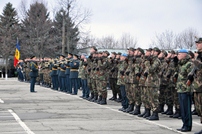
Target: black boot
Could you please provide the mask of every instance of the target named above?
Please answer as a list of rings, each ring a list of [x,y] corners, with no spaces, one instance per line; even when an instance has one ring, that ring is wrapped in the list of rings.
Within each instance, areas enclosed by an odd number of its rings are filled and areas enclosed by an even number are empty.
[[[123,101],[122,100],[122,98],[120,94],[119,93],[119,98],[114,101],[119,102]]]
[[[160,113],[164,112],[164,104],[159,104],[158,111]]]
[[[180,118],[181,116],[180,110],[178,109],[177,108],[175,114],[173,114],[172,118]]]
[[[102,96],[99,96],[97,102],[99,105],[102,99]]]
[[[112,100],[112,101],[117,99],[117,98],[116,94],[112,94],[114,95],[108,100]]]
[[[144,118],[150,117],[151,115],[150,109],[146,109],[146,112],[143,117]]]
[[[94,93],[91,93],[91,94],[88,98],[87,100],[90,101],[94,98]]]
[[[107,103],[106,98],[102,98],[101,102],[100,100],[100,105],[106,105]]]
[[[95,102],[96,102],[98,98],[98,94],[94,94],[94,98],[90,101]]]
[[[158,112],[153,112],[152,116],[151,116],[146,119],[151,120],[159,120]]]
[[[132,112],[134,109],[134,104],[130,104],[129,107],[124,111],[127,113]]]
[[[136,110],[134,110],[128,113],[135,115],[141,114],[140,113],[140,104],[139,106],[137,105],[135,109]]]
[[[192,115],[198,115],[197,111],[196,110],[195,108],[192,112]]]
[[[173,106],[169,105],[168,107],[168,111],[167,111],[166,115],[173,115]]]
[[[143,117],[146,113],[147,109],[145,108],[144,112],[142,114],[138,114],[138,117]]]

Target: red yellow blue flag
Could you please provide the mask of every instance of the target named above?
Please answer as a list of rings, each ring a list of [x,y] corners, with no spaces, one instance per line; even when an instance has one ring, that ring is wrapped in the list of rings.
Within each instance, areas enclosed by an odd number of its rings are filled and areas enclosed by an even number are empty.
[[[17,65],[20,58],[20,45],[18,40],[17,40],[15,53],[14,58],[14,67],[16,67],[16,65]]]

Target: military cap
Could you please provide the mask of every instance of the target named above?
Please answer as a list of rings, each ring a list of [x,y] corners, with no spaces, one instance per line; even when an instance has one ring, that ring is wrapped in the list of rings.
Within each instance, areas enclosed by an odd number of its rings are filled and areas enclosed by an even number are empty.
[[[76,57],[79,58],[79,55],[77,54],[72,55]]]
[[[126,53],[124,53],[122,54],[120,55],[126,57],[128,56]]]
[[[65,58],[65,57],[62,53],[60,56],[64,58]]]
[[[157,47],[154,47],[153,50],[159,53],[162,51]]]
[[[94,46],[91,47],[96,51],[97,51],[97,48]]]
[[[110,53],[116,55],[116,52],[112,52]]]
[[[171,51],[167,51],[169,52],[167,53],[176,54],[174,50],[169,50]]]
[[[104,53],[106,53],[109,57],[110,53],[108,51],[104,51]]]
[[[143,49],[139,47],[139,48],[136,49],[138,50],[143,54],[144,54],[144,50]]]
[[[166,58],[168,54],[165,50],[164,50],[160,51],[165,55]]]
[[[31,58],[29,59],[32,59],[37,56],[33,55],[29,57]]]
[[[128,48],[126,49],[132,51],[136,50],[132,47]]]
[[[199,39],[194,42],[196,43],[202,43],[202,38],[197,38]]]
[[[146,48],[146,51],[150,51],[150,53],[153,49],[152,48],[148,48],[147,50]]]
[[[68,55],[73,56],[73,54],[72,53],[68,53]]]
[[[188,50],[184,49],[180,49],[179,51],[178,49],[178,53],[188,53]]]
[[[117,55],[122,55],[122,53],[120,52],[118,52]]]
[[[103,52],[101,51],[99,51],[98,54],[103,54]]]
[[[195,56],[193,52],[192,51],[188,51],[188,53],[191,57],[192,58],[196,57]]]

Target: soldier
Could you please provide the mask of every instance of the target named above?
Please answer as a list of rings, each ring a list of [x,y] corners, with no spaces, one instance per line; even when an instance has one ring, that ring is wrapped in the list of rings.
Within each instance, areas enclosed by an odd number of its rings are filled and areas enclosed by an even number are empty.
[[[38,67],[36,61],[36,57],[35,56],[31,56],[31,60],[32,60],[30,63],[30,74],[29,74],[31,79],[30,83],[31,81],[30,86],[30,92],[33,92],[34,94],[35,90],[34,90],[36,79],[38,76]]]
[[[60,72],[58,76],[59,76],[59,79],[60,83],[59,81],[60,85],[60,91],[64,91],[65,93],[66,89],[65,87],[67,86],[65,85],[66,79],[65,70],[66,72],[65,58],[64,60],[65,56],[64,55],[60,55],[60,64],[59,65],[60,69],[59,73]]]
[[[149,98],[150,105],[152,109],[153,114],[149,117],[146,118],[149,120],[159,120],[158,112],[159,100],[158,101],[159,94],[160,80],[158,76],[160,69],[161,63],[159,59],[158,60],[158,55],[159,55],[161,51],[156,47],[154,47],[153,50],[152,56],[150,60],[150,64],[147,64],[146,66],[146,70],[144,74],[147,78],[145,84],[148,90],[150,95]]]
[[[146,67],[149,63],[150,65],[150,60],[152,49],[153,48],[148,48],[150,49],[147,49],[144,58],[143,56],[143,60],[140,66],[139,81],[139,87],[141,91],[141,100],[144,105],[145,109],[143,113],[142,114],[138,114],[138,117],[141,117],[146,118],[151,116],[151,111],[150,113],[151,107],[149,101],[149,99],[148,99],[150,95],[148,88],[146,88],[145,82],[147,78]]]
[[[137,49],[134,54],[135,58],[135,61],[133,61],[134,66],[132,70],[132,72],[134,72],[132,76],[131,75],[132,79],[131,80],[133,81],[130,81],[134,83],[133,84],[132,96],[134,100],[135,104],[135,109],[129,113],[135,115],[141,114],[140,113],[140,108],[142,103],[141,98],[141,90],[139,85],[139,81],[141,73],[141,66],[140,66],[143,60],[142,58],[144,55],[144,50],[141,48],[137,48]]]
[[[88,99],[90,101],[95,97],[92,85],[92,82],[93,78],[92,80],[93,74],[92,73],[93,69],[92,71],[93,67],[92,68],[94,59],[93,54],[97,52],[97,48],[93,46],[92,48],[91,46],[90,53],[90,54],[87,60],[87,68],[86,69],[88,74],[87,77],[88,87],[90,91],[90,95]]]
[[[191,87],[186,85],[187,79],[187,75],[188,77],[189,72],[191,72],[191,67],[192,63],[190,61],[190,57],[188,55],[188,51],[186,49],[182,49],[178,51],[178,57],[179,61],[178,66],[179,64],[179,69],[177,73],[178,74],[177,85],[177,90],[179,98],[181,113],[182,120],[183,124],[182,128],[176,130],[180,131],[185,132],[191,131],[192,127],[192,123],[191,106],[192,102],[191,101]]]
[[[86,57],[87,55],[83,53],[81,56],[81,58],[79,66],[79,76],[77,77],[81,78],[82,94],[81,98],[87,99],[89,96],[89,90],[87,84],[87,75],[86,71],[87,61]]]
[[[122,98],[122,102],[121,102],[122,104],[122,108],[119,109],[119,111],[125,111],[128,107],[128,99],[126,95],[125,87],[124,76],[125,70],[126,70],[128,65],[128,61],[127,59],[128,55],[124,53],[123,53],[120,58],[120,62],[118,66],[118,73],[117,80],[118,78],[117,82],[117,86],[118,85],[120,86],[120,90]]]
[[[52,83],[53,87],[51,87],[55,90],[59,89],[58,88],[57,75],[57,60],[55,59],[54,58],[50,64],[51,71],[50,75],[52,80]]]
[[[98,65],[96,69],[97,73],[97,80],[98,82],[96,83],[98,92],[99,98],[97,102],[99,102],[97,103],[103,105],[107,104],[107,88],[108,74],[105,72],[108,72],[109,63],[107,58],[109,55],[110,54],[106,51],[104,51],[101,57],[98,58],[97,65]]]
[[[114,95],[108,100],[116,100],[117,98],[116,86],[117,84],[117,70],[116,72],[117,68],[117,63],[115,59],[116,57],[116,52],[111,52],[111,55],[109,63],[110,62],[111,71],[109,73],[109,81],[110,87],[112,91],[112,95]]]
[[[71,91],[73,90],[70,90],[71,86],[70,77],[69,79],[70,72],[70,68],[69,64],[71,60],[72,62],[72,56],[74,56],[70,53],[69,52],[66,60],[66,69],[65,73],[66,77],[66,83],[65,81],[66,85],[66,89],[67,93],[73,93]]]
[[[202,38],[200,38],[194,43],[196,43],[196,47],[198,51],[197,53],[198,55],[196,56],[196,60],[193,61],[194,66],[195,67],[191,70],[196,71],[194,76],[194,80],[193,84],[194,90],[194,99],[195,103],[196,111],[200,117],[200,121],[202,124],[202,76],[201,78],[202,72]],[[202,134],[202,130],[196,133],[194,134]],[[193,76],[193,74],[192,73],[188,74]]]
[[[72,95],[77,95],[78,91],[78,83],[77,85],[78,79],[78,74],[79,64],[78,55],[76,54],[73,55],[73,60],[69,63],[70,69],[70,74],[69,79],[70,77],[71,84],[70,93],[73,87],[74,88],[74,92],[73,90]]]
[[[134,72],[134,66],[133,66],[135,62],[134,53],[134,51],[135,49],[131,47],[131,48],[128,49],[128,66],[126,70],[125,71],[125,78],[124,76],[125,84],[125,88],[127,97],[129,101],[129,105],[127,109],[122,112],[126,112],[128,113],[133,111],[134,109],[135,102],[133,96],[132,96],[134,88],[135,88],[133,82],[134,82],[133,80],[135,75]]]

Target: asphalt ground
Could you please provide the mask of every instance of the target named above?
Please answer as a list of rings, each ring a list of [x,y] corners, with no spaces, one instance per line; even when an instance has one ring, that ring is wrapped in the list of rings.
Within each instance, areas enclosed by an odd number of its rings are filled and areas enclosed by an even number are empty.
[[[174,119],[170,118],[166,115],[159,114],[161,120],[157,121],[149,121],[145,119],[132,115],[118,111],[119,108],[121,108],[121,104],[113,101],[108,101],[108,105],[100,105],[93,102],[90,102],[79,97],[81,93],[80,89],[78,95],[72,95],[58,91],[36,85],[35,89],[38,93],[29,93],[29,83],[21,82],[17,81],[17,79],[10,79],[4,80],[6,79],[0,79],[0,134],[90,134],[125,134],[123,133],[132,134],[175,134],[179,133],[186,134],[182,132],[178,132],[176,129],[182,127],[182,121],[179,119]],[[202,124],[200,124],[199,117],[193,114],[193,127],[191,132],[185,132],[188,134],[192,134],[202,129]],[[108,98],[112,97],[111,89],[108,92]],[[143,106],[141,110],[143,113]]]

